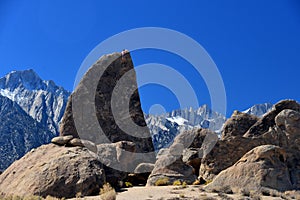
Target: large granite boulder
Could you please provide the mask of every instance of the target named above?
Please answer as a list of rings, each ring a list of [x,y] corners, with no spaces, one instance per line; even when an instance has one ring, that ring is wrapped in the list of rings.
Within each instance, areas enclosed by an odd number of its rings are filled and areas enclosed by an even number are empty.
[[[161,180],[167,180],[166,185],[171,185],[175,182],[173,181],[178,181],[185,182],[189,184],[193,183],[196,179],[196,177],[193,172],[193,168],[182,161],[182,157],[178,157],[171,154],[167,154],[159,157],[155,164],[155,166],[150,175],[147,181],[146,187],[147,186],[152,186],[157,185],[157,183]]]
[[[199,173],[199,177],[207,181],[211,180],[223,170],[231,166],[241,158],[245,153],[258,146],[270,144],[282,147],[288,152],[290,152],[290,148],[298,141],[297,139],[289,140],[289,134],[286,130],[293,132],[291,135],[295,135],[297,131],[297,113],[300,108],[300,106],[296,101],[290,100],[283,100],[274,105],[274,107],[270,112],[265,114],[262,118],[257,120],[246,132],[245,128],[256,120],[253,116],[246,114],[240,114],[240,117],[236,117],[239,115],[233,115],[233,119],[229,118],[224,127],[222,139],[218,141],[213,149],[202,159]],[[229,129],[225,130],[227,125],[231,124],[235,133],[232,135],[233,133],[227,134]],[[242,119],[242,128],[240,132],[238,129],[240,123],[235,123],[236,118]],[[291,123],[295,125],[289,125],[290,128],[286,128],[287,123]],[[283,111],[287,109],[292,110],[292,112]],[[292,153],[293,156],[296,153]],[[296,165],[292,164],[290,165],[294,166]]]
[[[255,116],[237,111],[234,111],[234,112],[230,118],[226,121],[223,127],[222,134],[222,139],[225,139],[226,137],[235,136],[240,136],[244,135],[253,124],[255,124],[258,120],[259,119]]]
[[[276,126],[275,125],[275,117],[282,111],[286,109],[290,109],[299,112],[300,110],[300,106],[296,101],[292,100],[283,100],[275,104],[272,110],[266,114],[260,119],[245,133],[245,137],[251,137],[258,136],[268,131],[270,127]]]
[[[20,196],[37,195],[44,197],[48,195],[59,197],[71,198],[76,196],[76,194],[80,194],[84,196],[91,195],[97,195],[105,182],[105,175],[102,164],[97,158],[97,155],[93,153],[84,147],[66,147],[53,144],[48,144],[33,150],[19,160],[14,162],[9,168],[0,175],[0,191],[7,195],[11,194]]]
[[[135,152],[135,144],[131,142],[126,141],[122,141],[120,142],[107,144],[103,144],[97,145],[97,153],[99,157],[100,162],[104,164],[104,168],[106,176],[107,182],[108,182],[114,187],[120,187],[122,186],[122,182],[127,176],[128,175],[127,171],[133,171],[135,170],[131,168],[137,165],[131,162],[133,162],[132,154],[129,152]],[[127,169],[125,171],[121,170],[123,169]]]
[[[104,168],[108,182],[115,187],[120,187],[122,183],[129,173],[134,173],[135,168],[141,163],[155,163],[155,154],[150,133],[145,121],[143,112],[141,106],[133,63],[129,51],[124,51],[121,53],[115,53],[103,56],[95,63],[90,68],[85,74],[69,99],[67,105],[61,124],[60,130],[61,136],[66,136],[71,135],[75,138],[79,138],[83,141],[91,141],[97,145],[97,152],[100,162],[104,164]],[[73,143],[78,143],[78,141],[73,139]]]
[[[161,149],[157,156],[157,160],[155,166],[150,175],[147,182],[147,186],[155,185],[158,181],[164,178],[168,180],[168,184],[173,184],[174,181],[180,180],[181,182],[185,182],[189,184],[193,183],[195,181],[198,174],[202,156],[213,147],[214,141],[217,141],[217,134],[207,129],[199,129],[184,131],[177,136],[174,140],[173,144],[167,149]]]
[[[236,192],[240,192],[240,190],[247,191],[247,192],[254,191],[259,192],[263,187],[268,188],[275,189],[279,191],[284,191],[293,189],[290,179],[289,171],[286,160],[286,154],[285,150],[277,146],[271,145],[262,145],[264,146],[259,146],[253,149],[247,153],[237,162],[232,166],[218,174],[213,181],[213,182],[206,186],[206,190],[215,190],[219,191],[230,190]]]
[[[60,135],[72,135],[75,137],[92,141],[96,144],[111,143],[122,141],[128,141],[136,143],[136,153],[146,153],[153,152],[154,150],[149,130],[146,125],[137,88],[136,77],[130,53],[128,52],[116,53],[102,56],[85,74],[76,88],[70,97],[61,123],[60,130]]]
[[[299,189],[300,187],[300,112],[298,112],[294,110],[288,109],[284,109],[286,110],[283,110],[276,116],[275,121],[277,126],[285,133],[287,137],[286,148],[285,148],[287,152],[287,164],[288,164],[291,181],[292,184],[294,188]]]

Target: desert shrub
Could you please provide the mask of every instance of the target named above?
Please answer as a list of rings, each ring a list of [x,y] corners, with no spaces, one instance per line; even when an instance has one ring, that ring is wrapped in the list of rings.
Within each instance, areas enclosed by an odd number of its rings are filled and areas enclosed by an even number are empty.
[[[133,187],[133,184],[130,182],[125,182],[125,187]]]
[[[200,185],[200,180],[197,180],[193,182],[192,185]]]
[[[34,195],[28,195],[30,196],[26,196],[22,199],[25,200],[39,200],[44,199],[42,197]]]
[[[64,200],[62,199],[48,195],[49,196],[46,196],[45,200]]]
[[[212,182],[212,180],[208,180],[203,184],[206,185],[207,185]]]
[[[159,178],[157,181],[156,179],[155,186],[165,186],[169,184],[169,180],[166,176],[165,178]]]
[[[173,182],[174,187],[175,186],[179,186],[182,185],[181,181],[179,180],[177,180]]]
[[[115,190],[111,187],[109,183],[106,183],[102,186],[104,187],[100,189],[100,196],[102,200],[116,200],[116,194]]]

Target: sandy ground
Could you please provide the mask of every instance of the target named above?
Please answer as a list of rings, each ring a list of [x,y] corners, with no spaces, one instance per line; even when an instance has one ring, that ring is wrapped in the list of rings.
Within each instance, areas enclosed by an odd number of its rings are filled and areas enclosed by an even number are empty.
[[[235,194],[227,194],[209,193],[201,191],[201,186],[188,186],[184,188],[180,186],[161,186],[157,187],[135,187],[124,189],[124,191],[117,193],[117,200],[249,200],[253,199],[254,200],[258,200],[258,198],[252,198]],[[280,200],[283,198],[278,197],[262,196],[261,195],[260,200]],[[100,196],[96,196],[92,197],[86,197],[81,199],[92,200],[101,200]]]

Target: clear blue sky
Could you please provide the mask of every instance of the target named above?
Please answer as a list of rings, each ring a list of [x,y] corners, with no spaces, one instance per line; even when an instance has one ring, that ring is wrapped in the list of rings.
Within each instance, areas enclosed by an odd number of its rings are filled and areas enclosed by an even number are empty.
[[[181,32],[193,38],[203,46],[215,62],[223,78],[227,95],[227,116],[234,110],[243,110],[254,104],[268,102],[274,103],[281,99],[290,98],[300,101],[299,83],[300,69],[300,1],[296,0],[248,0],[204,1],[200,0],[188,1],[164,1],[160,0],[142,1],[137,1],[63,0],[40,1],[38,0],[0,0],[0,77],[11,71],[32,68],[44,79],[50,79],[69,90],[72,90],[76,73],[82,61],[95,46],[110,36],[129,29],[150,26],[170,28]],[[135,64],[156,62],[172,66],[188,77],[199,98],[201,104],[211,104],[205,83],[185,61],[165,52],[150,50],[146,50],[132,54]],[[167,110],[175,109],[179,106],[175,97],[165,88],[154,85],[140,89],[143,108],[146,113],[151,105],[156,103],[164,105]]]

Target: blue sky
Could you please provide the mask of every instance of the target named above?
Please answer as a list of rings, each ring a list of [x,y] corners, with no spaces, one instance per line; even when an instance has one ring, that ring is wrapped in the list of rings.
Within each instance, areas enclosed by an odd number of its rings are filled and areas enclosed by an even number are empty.
[[[113,35],[126,30],[141,27],[162,27],[171,29],[184,33],[195,40],[204,47],[216,64],[222,76],[225,86],[227,98],[227,115],[231,114],[234,109],[243,110],[254,104],[268,102],[274,103],[282,99],[290,98],[300,101],[299,85],[300,63],[300,2],[296,0],[280,0],[276,1],[266,0],[248,0],[204,1],[200,0],[182,1],[164,1],[158,0],[140,1],[58,0],[45,1],[31,0],[0,0],[0,77],[13,70],[34,69],[43,79],[52,80],[69,90],[72,90],[76,74],[83,60],[92,49],[102,41]],[[200,104],[210,104],[210,99],[206,85],[201,76],[184,60],[170,53],[156,50],[135,51],[132,55],[135,65],[154,62],[165,64],[175,68],[188,79],[196,92]],[[178,109],[178,99],[167,89],[154,84],[140,88],[143,109],[146,113],[153,104],[162,104],[166,110]]]

